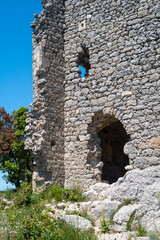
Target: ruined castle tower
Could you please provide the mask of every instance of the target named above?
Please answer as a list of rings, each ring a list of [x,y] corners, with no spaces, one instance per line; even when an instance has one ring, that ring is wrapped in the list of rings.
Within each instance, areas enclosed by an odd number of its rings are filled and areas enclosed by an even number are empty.
[[[26,147],[32,152],[34,160],[33,187],[39,186],[46,182],[58,183],[68,187],[78,183],[86,188],[97,182],[104,181],[111,183],[115,182],[129,170],[136,168],[144,169],[151,166],[160,164],[160,99],[159,95],[160,85],[160,0],[41,0],[44,10],[39,14],[35,15],[36,20],[32,23],[33,33],[33,78],[34,98],[28,118],[28,125],[26,129]],[[81,78],[79,66],[85,67],[86,76]]]

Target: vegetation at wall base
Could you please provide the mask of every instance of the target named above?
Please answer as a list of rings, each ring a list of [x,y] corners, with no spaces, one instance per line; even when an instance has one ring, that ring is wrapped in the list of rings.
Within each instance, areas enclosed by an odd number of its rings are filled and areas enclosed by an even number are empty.
[[[3,234],[3,240],[39,240],[37,239],[46,240],[97,240],[97,238],[93,232],[76,229],[72,226],[68,225],[64,220],[58,219],[51,215],[49,209],[45,205],[50,201],[46,199],[48,199],[50,190],[52,190],[51,192],[55,194],[55,189],[57,189],[57,193],[59,188],[62,193],[60,186],[51,186],[43,191],[39,193],[32,193],[31,186],[24,183],[17,191],[13,191],[8,194],[4,192],[0,194],[0,217],[1,215],[0,224],[0,233]],[[9,206],[2,205],[4,196],[9,201],[14,202]]]
[[[75,186],[71,189],[65,189],[63,188],[59,185],[52,185],[47,187],[41,192],[40,193],[40,197],[49,201],[53,198],[54,198],[56,202],[58,202],[64,200],[73,202],[84,201],[85,199],[86,198],[82,195],[82,191],[80,187],[79,186]]]
[[[31,155],[30,155],[29,151],[25,150],[24,147],[25,135],[26,119],[26,115],[29,109],[24,107],[20,107],[17,111],[14,111],[13,115],[8,114],[5,110],[4,108],[0,108],[0,169],[5,173],[7,172],[6,178],[7,182],[11,182],[11,183],[15,184],[16,188],[20,186],[22,182],[27,182],[28,184],[31,182],[32,170],[33,167]]]

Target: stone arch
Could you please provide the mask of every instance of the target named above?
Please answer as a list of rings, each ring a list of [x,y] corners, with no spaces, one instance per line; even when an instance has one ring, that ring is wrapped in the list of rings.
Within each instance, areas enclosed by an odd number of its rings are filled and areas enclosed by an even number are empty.
[[[126,172],[125,168],[129,163],[129,157],[125,154],[123,149],[125,144],[129,141],[130,136],[125,129],[122,123],[118,118],[111,114],[104,114],[103,111],[98,111],[93,117],[91,122],[88,127],[88,132],[90,137],[88,143],[88,150],[87,165],[95,172],[94,176],[98,181],[102,181],[110,183],[110,184],[117,181],[119,177],[122,177]]]

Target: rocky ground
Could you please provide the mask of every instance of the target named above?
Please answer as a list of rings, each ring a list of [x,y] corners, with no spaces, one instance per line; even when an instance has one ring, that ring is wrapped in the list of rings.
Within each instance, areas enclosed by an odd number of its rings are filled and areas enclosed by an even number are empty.
[[[86,192],[84,192],[84,197],[86,195],[87,201],[79,203],[69,203],[63,202],[56,204],[54,201],[52,204],[48,204],[48,206],[54,213],[57,217],[63,218],[68,222],[81,228],[89,228],[93,227],[90,220],[94,221],[95,227],[94,228],[100,240],[127,240],[130,234],[130,232],[138,221],[147,228],[148,231],[153,231],[160,232],[160,175],[159,177],[160,170],[160,166],[155,166],[142,170],[136,169],[128,172],[124,177],[119,179],[116,183],[110,185],[106,183],[98,183],[93,186]],[[107,223],[110,230],[110,234],[100,234],[101,222],[103,219],[103,212],[104,214],[104,219]],[[90,218],[88,220],[84,218]]]
[[[87,198],[84,202],[78,202],[74,203],[63,201],[58,203],[53,199],[51,203],[45,205],[49,209],[49,213],[53,218],[58,217],[63,219],[67,222],[70,223],[76,227],[82,229],[88,229],[92,228],[97,234],[99,240],[120,240],[137,239],[135,238],[129,238],[130,234],[136,234],[133,232],[138,221],[149,231],[160,232],[160,175],[159,177],[160,170],[160,166],[154,166],[141,170],[137,169],[129,171],[125,176],[121,178],[115,183],[110,185],[106,183],[98,183],[94,185],[87,191],[82,194]],[[8,206],[13,202],[6,202],[5,205]],[[147,237],[145,238],[136,238],[146,240],[151,239]]]

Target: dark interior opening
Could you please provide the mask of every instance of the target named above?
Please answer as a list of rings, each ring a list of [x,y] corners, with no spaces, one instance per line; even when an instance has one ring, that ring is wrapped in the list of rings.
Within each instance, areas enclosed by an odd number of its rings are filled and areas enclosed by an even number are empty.
[[[80,68],[81,77],[89,76],[88,75],[90,67],[89,56],[89,52],[88,48],[87,48],[85,43],[83,43],[79,49],[78,47],[78,54],[77,63],[79,68],[80,66],[83,68]],[[82,73],[84,72],[84,74]],[[84,68],[84,71],[83,70]]]
[[[102,182],[103,181],[108,181],[109,183],[110,184],[115,182],[126,173],[125,166],[129,164],[129,160],[128,156],[124,154],[123,149],[125,143],[129,141],[129,137],[120,121],[117,121],[102,129],[98,134],[100,138],[101,142],[100,145],[102,149],[101,161],[103,162]]]

